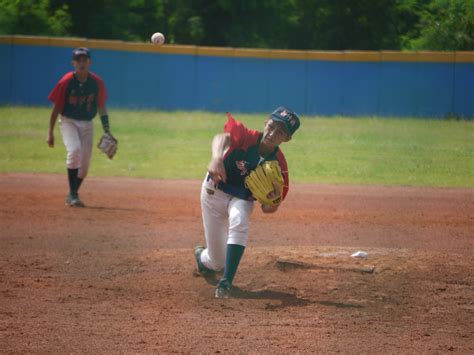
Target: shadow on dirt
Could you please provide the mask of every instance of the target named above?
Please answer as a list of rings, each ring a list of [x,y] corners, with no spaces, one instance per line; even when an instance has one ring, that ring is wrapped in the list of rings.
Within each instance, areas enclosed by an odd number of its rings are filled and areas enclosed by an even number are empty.
[[[360,305],[347,303],[328,301],[314,301],[299,297],[293,294],[279,291],[266,290],[256,291],[243,290],[235,287],[232,292],[232,298],[249,299],[274,300],[282,301],[280,304],[268,304],[265,309],[272,310],[276,310],[292,306],[297,307],[306,306],[310,304],[317,304],[339,308],[349,308],[358,309],[364,307]]]
[[[330,301],[314,301],[299,297],[294,294],[280,291],[266,290],[252,291],[248,290],[244,290],[238,287],[234,286],[232,290],[232,298],[241,299],[266,300],[276,300],[282,302],[279,304],[268,304],[266,307],[267,310],[276,310],[292,306],[299,307],[306,306],[310,304],[319,304],[325,306],[340,308],[356,309],[363,308],[361,305]],[[216,273],[200,274],[196,271],[194,271],[194,277],[203,277],[208,284],[216,286],[221,275]]]
[[[267,290],[255,291],[243,290],[237,287],[232,290],[232,298],[250,299],[277,300],[282,302],[279,304],[270,304],[266,306],[266,309],[271,310],[275,310],[293,306],[299,307],[314,303],[310,300],[298,297],[294,294],[278,291]]]
[[[363,306],[355,304],[349,304],[337,302],[327,301],[320,301],[316,302],[316,303],[327,306],[332,306],[338,308],[363,308]]]

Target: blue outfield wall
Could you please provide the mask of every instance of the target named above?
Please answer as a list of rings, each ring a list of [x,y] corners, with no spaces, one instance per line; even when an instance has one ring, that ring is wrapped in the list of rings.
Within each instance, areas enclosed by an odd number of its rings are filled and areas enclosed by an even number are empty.
[[[467,118],[474,118],[474,62],[370,61],[291,59],[185,54],[173,54],[120,50],[92,49],[93,63],[92,70],[104,79],[109,91],[108,106],[133,109],[191,110],[249,112],[268,112],[280,105],[287,105],[303,115],[362,115],[444,117],[451,113]],[[29,105],[48,105],[47,97],[50,91],[63,74],[71,70],[70,59],[72,47],[11,44],[0,44],[0,104]]]

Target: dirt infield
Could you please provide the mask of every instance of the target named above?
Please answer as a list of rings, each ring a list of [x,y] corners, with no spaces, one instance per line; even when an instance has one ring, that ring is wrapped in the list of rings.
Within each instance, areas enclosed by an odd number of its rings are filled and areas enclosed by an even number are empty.
[[[213,352],[281,352],[420,353],[474,353],[474,289],[473,284],[474,190],[355,186],[293,185],[287,200],[276,215],[265,216],[258,210],[252,217],[250,242],[235,281],[239,289],[234,299],[218,300],[213,298],[213,286],[194,274],[193,246],[203,241],[199,201],[200,181],[161,181],[119,178],[89,178],[84,185],[82,196],[88,209],[72,209],[64,206],[66,177],[54,175],[0,174],[1,218],[0,257],[0,352]],[[349,256],[356,250],[368,251],[368,259],[357,260]]]

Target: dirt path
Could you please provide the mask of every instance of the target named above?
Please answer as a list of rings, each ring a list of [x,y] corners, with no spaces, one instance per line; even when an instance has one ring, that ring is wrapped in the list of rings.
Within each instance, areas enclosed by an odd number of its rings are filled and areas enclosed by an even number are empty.
[[[200,181],[161,181],[119,178],[91,178],[85,182],[82,196],[89,208],[71,209],[64,206],[66,183],[64,176],[50,175],[4,174],[0,177],[0,227],[0,350],[7,352],[31,351],[36,352],[158,351],[167,352],[359,352],[363,353],[398,352],[447,352],[472,353],[474,349],[474,289],[473,284],[474,190],[352,186],[292,185],[288,199],[276,215],[266,217],[256,209],[252,221],[250,243],[235,282],[240,289],[236,298],[222,301],[212,298],[213,286],[193,274],[192,246],[203,242],[199,202]],[[367,260],[355,260],[348,255],[360,249],[370,252]],[[293,267],[292,261],[303,262],[305,267]],[[363,268],[374,268],[373,273],[359,272]]]

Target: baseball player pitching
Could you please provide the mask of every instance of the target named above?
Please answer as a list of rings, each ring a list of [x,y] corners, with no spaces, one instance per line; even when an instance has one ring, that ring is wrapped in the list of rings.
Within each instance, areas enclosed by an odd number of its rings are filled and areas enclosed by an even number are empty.
[[[99,111],[104,132],[111,137],[110,132],[109,120],[105,104],[107,97],[107,92],[103,79],[88,70],[91,64],[91,54],[87,48],[75,48],[72,54],[72,64],[75,70],[64,75],[47,98],[55,104],[51,114],[47,141],[48,147],[54,147],[55,142],[54,129],[58,115],[60,115],[60,128],[63,141],[67,151],[67,171],[70,191],[66,199],[66,204],[75,207],[85,207],[78,194],[79,189],[88,172],[92,154],[93,136],[93,119]]]
[[[259,201],[263,213],[273,213],[277,211],[281,203],[288,193],[289,183],[287,164],[279,145],[290,140],[300,125],[300,119],[296,113],[285,107],[278,107],[265,122],[263,133],[246,128],[243,124],[237,121],[228,113],[228,120],[224,127],[224,133],[216,135],[212,142],[212,158],[208,166],[208,171],[202,185],[201,196],[201,205],[206,247],[198,246],[194,249],[198,272],[205,277],[223,271],[223,276],[218,283],[215,293],[216,298],[229,298],[232,293],[232,283],[248,241],[249,219],[254,207],[254,201]]]

